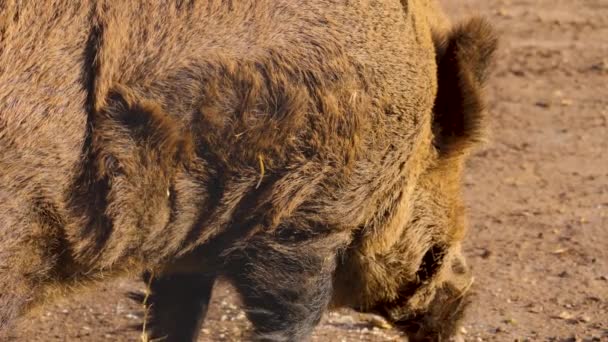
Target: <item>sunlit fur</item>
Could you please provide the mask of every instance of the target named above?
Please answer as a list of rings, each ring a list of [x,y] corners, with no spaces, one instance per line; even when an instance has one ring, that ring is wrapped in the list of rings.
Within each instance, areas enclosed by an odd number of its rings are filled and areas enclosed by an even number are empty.
[[[277,341],[306,339],[328,306],[346,306],[382,313],[414,338],[439,339],[454,331],[453,317],[460,317],[470,276],[459,250],[465,227],[459,188],[463,157],[482,130],[481,88],[495,41],[487,24],[478,19],[451,29],[434,0],[337,2],[328,0],[159,1],[59,0],[48,2],[0,1],[0,333],[6,333],[11,323],[49,298],[116,276],[149,271],[151,290],[149,336],[176,340],[193,339],[204,316],[214,278],[220,275],[233,283],[241,295],[257,338]],[[178,325],[163,319],[174,312],[184,315]]]

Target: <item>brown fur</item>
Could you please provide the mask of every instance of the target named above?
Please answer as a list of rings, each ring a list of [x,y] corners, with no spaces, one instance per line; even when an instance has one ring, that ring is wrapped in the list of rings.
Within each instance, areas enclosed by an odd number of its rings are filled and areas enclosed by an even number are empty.
[[[0,3],[0,275],[0,330],[54,293],[110,275],[153,271],[161,278],[151,283],[158,304],[153,316],[158,325],[149,329],[153,337],[182,329],[163,327],[161,318],[187,297],[166,300],[189,282],[207,290],[191,296],[208,296],[215,275],[225,276],[240,289],[259,338],[273,340],[305,339],[328,304],[380,312],[415,336],[435,338],[450,334],[456,325],[436,321],[460,315],[460,304],[454,308],[455,316],[436,309],[468,288],[470,276],[458,249],[465,230],[459,186],[463,155],[479,134],[482,121],[481,88],[496,41],[486,23],[477,19],[450,31],[434,0],[339,3],[327,0],[293,1],[187,1],[142,3],[115,1],[58,1],[43,3],[8,1]],[[193,334],[205,310],[192,307],[192,325],[183,330]],[[412,333],[409,322],[425,325]]]

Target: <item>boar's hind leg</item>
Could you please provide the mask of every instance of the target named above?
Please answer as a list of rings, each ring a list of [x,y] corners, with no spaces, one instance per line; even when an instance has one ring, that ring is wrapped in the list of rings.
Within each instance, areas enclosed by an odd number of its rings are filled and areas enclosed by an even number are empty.
[[[145,302],[148,312],[148,320],[146,327],[148,340],[153,341],[157,339],[167,342],[180,341],[196,341],[202,323],[206,314],[215,278],[215,275],[189,274],[180,274],[162,275],[151,278],[147,273],[143,278],[149,285],[150,294]]]
[[[280,245],[260,239],[249,242],[244,249],[230,256],[228,268],[229,276],[242,296],[248,317],[255,329],[253,337],[255,341],[297,341],[306,340],[319,321],[330,299],[332,287],[331,276],[333,269],[333,258],[324,257],[324,252],[316,251],[314,247],[298,245]]]

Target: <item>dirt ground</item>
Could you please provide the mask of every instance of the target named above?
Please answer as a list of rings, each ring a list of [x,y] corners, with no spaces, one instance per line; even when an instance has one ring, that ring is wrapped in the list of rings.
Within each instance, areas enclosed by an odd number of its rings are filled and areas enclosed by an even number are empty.
[[[465,250],[476,275],[475,287],[476,299],[462,332],[466,341],[608,341],[608,0],[442,0],[453,18],[474,14],[487,15],[502,34],[502,41],[496,71],[488,89],[491,126],[490,142],[471,159],[465,179],[466,199],[470,210],[470,231]],[[141,322],[142,309],[124,297],[124,292],[142,288],[138,282],[122,280],[78,297],[51,305],[25,323],[12,340],[18,341],[129,341],[138,339],[140,334],[129,326]],[[328,314],[315,333],[313,341],[388,341],[403,339],[396,332],[382,326],[382,322],[350,312]],[[249,326],[229,287],[221,284],[215,290],[212,307],[199,341],[241,341]]]

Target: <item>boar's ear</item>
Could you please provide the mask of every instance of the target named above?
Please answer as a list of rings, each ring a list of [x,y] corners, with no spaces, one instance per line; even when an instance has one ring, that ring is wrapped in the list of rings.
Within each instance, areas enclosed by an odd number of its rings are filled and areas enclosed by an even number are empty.
[[[469,147],[482,139],[484,127],[483,113],[484,109],[484,103],[482,97],[482,89],[487,78],[497,44],[497,38],[490,24],[485,20],[478,18],[474,18],[456,27],[445,36],[435,36],[435,42],[437,54],[438,76],[438,93],[435,101],[433,127],[435,138],[435,144],[441,156],[448,156],[465,152]]]

